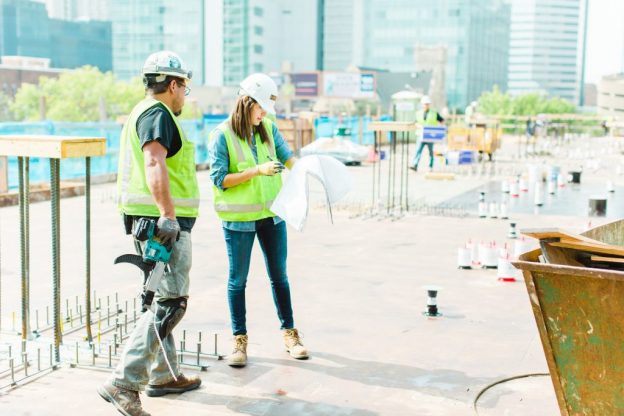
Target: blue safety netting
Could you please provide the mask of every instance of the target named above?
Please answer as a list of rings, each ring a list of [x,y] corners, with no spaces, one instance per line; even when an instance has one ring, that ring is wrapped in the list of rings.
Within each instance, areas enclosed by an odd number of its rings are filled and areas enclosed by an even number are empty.
[[[0,123],[0,135],[13,135],[17,134],[32,135],[38,134],[70,136],[99,137],[106,137],[107,147],[107,155],[99,157],[92,157],[91,162],[91,175],[99,175],[116,173],[119,148],[119,140],[122,126],[114,122],[45,122],[8,122]],[[373,120],[369,117],[327,117],[323,116],[316,119],[314,123],[315,138],[324,137],[332,137],[340,126],[351,129],[351,139],[354,143],[373,144],[373,132],[368,131],[368,124]],[[208,164],[208,142],[210,132],[228,117],[222,114],[214,115],[210,114],[196,120],[185,120],[181,122],[187,137],[196,144],[196,164]],[[85,162],[84,158],[71,158],[61,160],[61,180],[80,178],[85,176]],[[30,161],[30,183],[44,182],[49,181],[50,176],[48,159],[33,157]],[[11,156],[8,161],[8,170],[9,188],[14,189],[18,187],[17,164],[17,158]],[[390,120],[389,116],[382,116],[381,121]],[[360,136],[360,119],[362,119],[362,135]]]
[[[315,138],[324,137],[333,137],[337,129],[343,127],[350,129],[351,133],[350,139],[355,143],[367,145],[374,143],[374,132],[368,130],[368,126],[371,121],[373,121],[371,117],[362,116],[362,117],[357,116],[349,117],[334,117],[322,116],[317,118],[314,122]],[[392,120],[390,116],[381,116],[379,120],[382,121]],[[362,132],[360,136],[360,119],[361,121],[361,130]]]
[[[18,122],[0,123],[0,135],[34,135],[38,134],[66,136],[101,137],[106,138],[107,148],[107,155],[91,158],[91,171],[92,175],[116,173],[119,148],[119,142],[122,126],[113,122],[51,122]],[[203,164],[208,162],[208,133],[221,122],[227,116],[211,116],[196,120],[183,120],[182,125],[188,138],[196,144],[196,163]],[[85,158],[71,158],[61,160],[61,179],[64,180],[85,177]],[[32,183],[49,181],[50,175],[48,158],[31,157],[29,166],[30,170],[29,178]],[[8,157],[8,171],[9,189],[15,189],[18,185],[17,157]]]

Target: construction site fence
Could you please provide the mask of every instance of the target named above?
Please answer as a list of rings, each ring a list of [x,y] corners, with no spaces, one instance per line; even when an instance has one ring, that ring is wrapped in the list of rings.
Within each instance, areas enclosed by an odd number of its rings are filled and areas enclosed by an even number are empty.
[[[43,121],[41,122],[6,122],[0,123],[0,135],[46,135],[100,137],[106,138],[107,152],[105,156],[93,157],[91,163],[91,171],[93,176],[107,175],[117,173],[119,146],[122,125],[115,122],[59,122]],[[314,120],[313,138],[331,137],[339,126],[351,128],[351,140],[356,143],[365,144],[373,144],[373,132],[368,131],[368,124],[372,121],[372,117],[319,117]],[[209,163],[208,144],[210,132],[228,117],[225,113],[216,115],[205,115],[202,119],[190,120],[181,120],[182,126],[189,140],[196,144],[196,163],[200,165]],[[85,167],[85,161],[82,157],[61,160],[61,180],[70,180],[84,177]],[[30,161],[30,179],[31,183],[50,182],[50,173],[47,159],[32,157]],[[17,158],[9,157],[7,162],[8,168],[8,188],[15,191],[18,186],[18,165]],[[381,120],[388,120],[391,118],[383,115]]]
[[[339,117],[319,116],[314,121],[315,138],[324,137],[333,137],[336,130],[340,127],[344,127],[350,129],[351,135],[350,137],[351,141],[357,144],[370,145],[374,143],[374,132],[368,129],[369,124],[373,121],[391,121],[392,117],[384,115],[377,119],[373,120],[373,118],[366,116]]]
[[[10,122],[0,123],[0,135],[35,135],[39,134],[65,136],[102,137],[106,138],[107,152],[105,156],[91,158],[91,172],[93,176],[106,175],[116,173],[118,160],[120,138],[122,125],[115,122],[45,122]],[[202,164],[208,163],[208,133],[226,117],[219,119],[180,120],[188,139],[196,143],[196,164]],[[78,179],[84,177],[85,167],[85,162],[84,158],[61,159],[61,180]],[[48,159],[33,157],[30,161],[30,179],[31,183],[50,182],[50,173]],[[18,188],[18,163],[16,157],[9,157],[7,161],[8,169],[8,186],[11,191]]]

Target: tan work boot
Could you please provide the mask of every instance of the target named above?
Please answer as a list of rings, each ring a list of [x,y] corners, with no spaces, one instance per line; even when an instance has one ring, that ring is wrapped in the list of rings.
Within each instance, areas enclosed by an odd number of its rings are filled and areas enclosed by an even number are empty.
[[[96,390],[103,399],[113,404],[122,415],[129,416],[151,416],[148,412],[143,411],[139,396],[139,392],[114,386],[110,381],[101,386]]]
[[[173,380],[166,384],[156,385],[149,384],[146,388],[146,394],[150,397],[159,397],[171,393],[178,394],[198,388],[201,384],[201,379],[197,376],[186,377],[183,373],[177,376],[177,381]]]
[[[242,367],[246,365],[247,361],[247,353],[248,335],[236,335],[234,338],[234,348],[232,353],[228,357],[228,365],[235,367]]]
[[[298,359],[306,359],[309,357],[306,349],[303,345],[297,330],[298,329],[286,329],[283,333],[285,345],[287,350],[292,357]]]

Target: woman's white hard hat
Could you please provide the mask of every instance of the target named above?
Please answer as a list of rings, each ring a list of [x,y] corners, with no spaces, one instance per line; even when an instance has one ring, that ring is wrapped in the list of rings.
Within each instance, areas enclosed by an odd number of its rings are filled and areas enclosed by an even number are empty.
[[[275,114],[275,103],[277,99],[277,86],[273,80],[268,75],[261,73],[254,73],[243,80],[240,85],[239,95],[243,96],[244,95],[251,97],[268,113]]]

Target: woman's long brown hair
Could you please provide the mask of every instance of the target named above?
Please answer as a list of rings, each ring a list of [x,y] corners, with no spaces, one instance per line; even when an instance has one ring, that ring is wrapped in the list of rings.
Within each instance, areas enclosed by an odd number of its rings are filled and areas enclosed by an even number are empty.
[[[265,128],[262,122],[258,126],[254,126],[251,120],[251,115],[253,106],[256,102],[254,99],[248,96],[240,96],[237,101],[235,108],[231,115],[231,125],[234,132],[238,137],[247,141],[251,146],[251,138],[255,133],[259,133],[262,143],[266,143],[269,139],[268,133]]]

